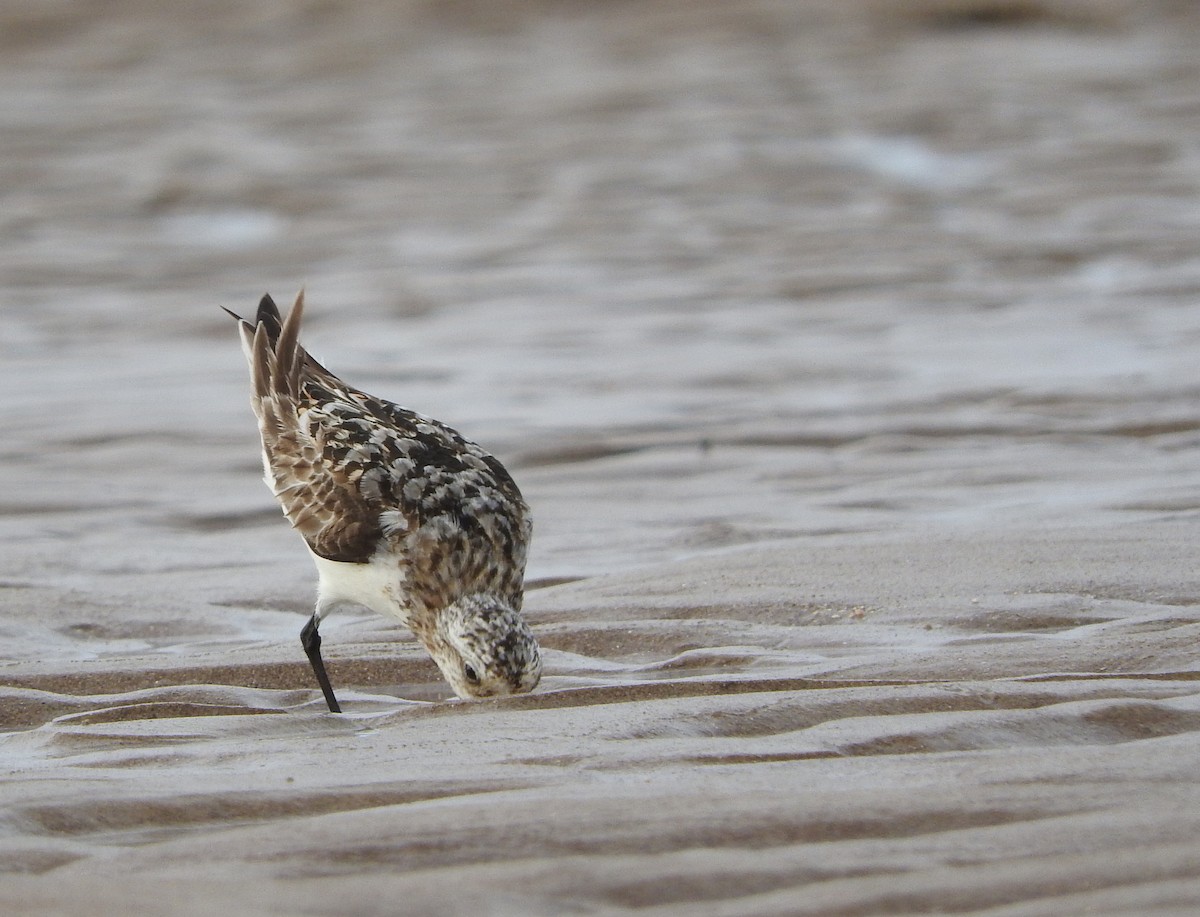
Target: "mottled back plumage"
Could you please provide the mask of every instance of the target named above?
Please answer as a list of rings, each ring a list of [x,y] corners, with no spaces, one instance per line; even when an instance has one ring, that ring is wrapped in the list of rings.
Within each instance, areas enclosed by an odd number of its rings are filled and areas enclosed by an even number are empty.
[[[315,558],[321,578],[314,628],[329,607],[341,601],[357,601],[405,621],[430,652],[456,691],[463,697],[532,689],[541,667],[537,647],[521,616],[524,570],[531,525],[527,506],[510,475],[496,458],[446,425],[350,387],[308,355],[298,340],[304,300],[302,292],[285,321],[269,295],[260,302],[254,324],[238,319],[243,345],[251,371],[252,401],[262,438],[265,478],[294,528],[302,535]],[[477,672],[480,647],[493,646],[505,651],[488,655],[489,673]]]

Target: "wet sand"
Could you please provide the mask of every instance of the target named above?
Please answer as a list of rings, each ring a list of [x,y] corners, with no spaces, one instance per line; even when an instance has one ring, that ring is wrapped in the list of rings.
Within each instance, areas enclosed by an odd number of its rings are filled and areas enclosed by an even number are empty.
[[[0,911],[25,914],[1191,914],[1200,906],[1200,674],[1195,661],[1200,625],[1200,134],[1200,17],[1186,2],[788,2],[212,4],[188,13],[120,0],[104,4],[47,3],[0,14],[0,379],[7,433],[0,453]],[[352,609],[321,628],[345,716],[326,714],[298,642],[315,579],[307,555],[263,487],[241,353],[221,305],[248,311],[264,290],[283,300],[307,284],[309,349],[354,384],[450,422],[506,460],[536,513],[527,608],[549,667],[535,695],[456,703],[408,633]]]

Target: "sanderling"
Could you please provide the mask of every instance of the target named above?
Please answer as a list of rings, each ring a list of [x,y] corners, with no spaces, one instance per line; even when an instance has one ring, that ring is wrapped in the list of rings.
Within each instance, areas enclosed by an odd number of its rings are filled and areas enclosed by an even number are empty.
[[[351,387],[314,360],[297,342],[303,309],[303,290],[285,321],[269,294],[261,299],[254,324],[236,315],[251,375],[253,407],[261,434],[265,478],[290,522],[305,540],[320,577],[315,611],[301,632],[301,641],[331,712],[341,712],[321,658],[319,623],[336,604],[356,603],[404,622],[425,647],[456,694],[463,698],[527,692],[537,685],[542,668],[538,645],[522,615],[523,581],[531,524],[528,507],[509,473],[495,457],[448,426]]]

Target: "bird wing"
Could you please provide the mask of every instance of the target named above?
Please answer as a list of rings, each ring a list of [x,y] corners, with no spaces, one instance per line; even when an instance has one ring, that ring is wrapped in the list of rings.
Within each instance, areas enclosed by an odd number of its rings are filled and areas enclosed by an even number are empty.
[[[306,364],[310,359],[297,340],[303,311],[303,293],[284,322],[269,295],[261,300],[254,324],[239,318],[239,327],[252,378],[252,405],[258,421],[263,449],[264,477],[293,527],[302,535],[314,553],[333,560],[360,563],[369,560],[381,536],[380,509],[358,490],[350,463],[331,460],[326,441],[332,424],[315,411],[305,390]]]
[[[497,459],[447,426],[349,386],[314,360],[297,342],[304,301],[302,292],[285,321],[268,295],[260,303],[255,325],[240,319],[243,343],[251,369],[254,407],[262,437],[265,477],[291,522],[316,554],[333,560],[362,563],[370,559],[384,537],[406,539],[415,587],[427,582],[430,593],[490,586],[519,599],[530,524],[527,508],[515,483]],[[487,583],[496,567],[484,558],[499,562],[503,582]]]

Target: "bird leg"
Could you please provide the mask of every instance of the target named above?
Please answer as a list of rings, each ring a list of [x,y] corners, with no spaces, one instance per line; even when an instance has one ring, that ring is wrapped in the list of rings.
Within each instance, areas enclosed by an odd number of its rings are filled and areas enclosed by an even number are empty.
[[[323,694],[331,712],[336,713],[342,712],[331,686],[320,651],[321,639],[318,631],[319,619],[315,613],[301,631],[301,641]]]

